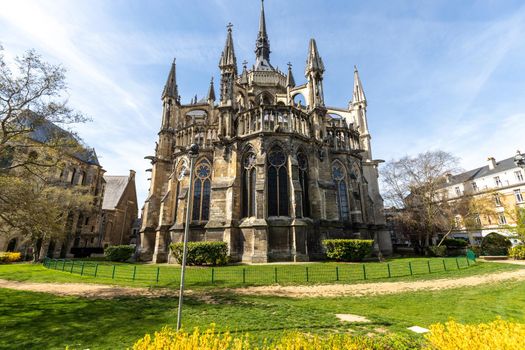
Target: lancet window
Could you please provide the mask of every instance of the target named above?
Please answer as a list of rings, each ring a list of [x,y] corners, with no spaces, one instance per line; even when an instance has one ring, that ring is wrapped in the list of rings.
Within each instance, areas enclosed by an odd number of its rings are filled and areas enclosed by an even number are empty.
[[[268,216],[289,216],[289,211],[288,179],[288,174],[286,164],[286,155],[280,147],[275,147],[268,152],[267,181],[267,198]]]
[[[255,167],[256,159],[256,155],[251,151],[244,155],[242,165],[243,169],[242,170],[242,217],[248,217],[255,216],[255,210],[256,206],[255,197],[256,169]]]
[[[193,188],[193,203],[192,220],[197,221],[207,221],[209,217],[211,183],[211,167],[209,161],[205,159],[201,159],[195,166],[195,176]]]
[[[340,220],[349,220],[349,206],[348,191],[346,171],[344,167],[341,163],[336,161],[332,165],[332,177],[336,185],[336,194],[339,213]]]

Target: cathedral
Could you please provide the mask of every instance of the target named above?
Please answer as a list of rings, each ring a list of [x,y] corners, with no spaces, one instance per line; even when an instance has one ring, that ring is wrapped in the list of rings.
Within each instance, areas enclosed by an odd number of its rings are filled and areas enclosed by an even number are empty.
[[[289,63],[287,73],[274,68],[270,60],[270,44],[266,28],[264,7],[262,2],[255,51],[255,61],[250,69],[245,61],[239,74],[235,53],[232,26],[228,24],[225,45],[219,60],[220,77],[218,97],[211,79],[206,98],[182,104],[176,81],[176,65],[173,61],[162,95],[163,110],[160,129],[154,155],[146,157],[152,163],[150,190],[143,208],[140,236],[140,259],[146,261],[165,262],[170,260],[169,243],[183,241],[186,209],[190,205],[189,241],[223,241],[227,243],[231,260],[253,263],[273,261],[305,261],[323,258],[322,240],[329,238],[351,238],[374,239],[376,252],[391,253],[392,247],[389,234],[384,225],[383,201],[378,188],[378,165],[381,161],[372,159],[371,138],[367,123],[367,103],[357,68],[354,72],[353,92],[347,108],[330,107],[325,103],[323,89],[324,64],[314,39],[310,39],[304,72],[305,82],[297,85]],[[193,185],[189,189],[190,163],[188,149],[191,144],[199,145],[199,152],[194,164]]]

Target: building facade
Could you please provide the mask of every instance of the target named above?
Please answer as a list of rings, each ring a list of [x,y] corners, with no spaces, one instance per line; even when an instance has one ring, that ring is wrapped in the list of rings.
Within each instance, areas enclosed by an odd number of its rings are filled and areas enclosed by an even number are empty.
[[[442,196],[452,201],[467,197],[471,197],[475,199],[482,199],[488,202],[489,210],[476,216],[477,227],[468,229],[461,215],[456,215],[456,223],[457,229],[451,233],[451,237],[468,239],[470,243],[476,245],[481,243],[482,238],[490,233],[495,232],[510,237],[513,244],[519,243],[509,229],[516,225],[516,207],[525,208],[525,169],[519,166],[516,161],[516,157],[511,157],[498,162],[493,157],[489,157],[485,166],[473,169],[457,175],[447,175],[442,192]]]
[[[371,140],[367,120],[367,102],[359,75],[355,68],[352,98],[346,108],[329,107],[325,102],[323,90],[324,64],[314,39],[310,39],[304,75],[306,82],[297,85],[289,63],[287,73],[275,69],[270,60],[270,46],[266,26],[264,8],[261,7],[254,63],[250,70],[245,62],[239,73],[234,48],[232,25],[228,26],[225,45],[219,61],[220,77],[218,97],[211,79],[206,98],[185,103],[181,103],[176,80],[176,66],[174,61],[162,94],[163,110],[158,142],[153,156],[147,157],[152,163],[149,195],[143,208],[140,251],[142,260],[167,261],[169,254],[169,243],[181,241],[183,237],[186,207],[191,202],[190,241],[213,240],[227,241],[231,258],[236,261],[255,262],[316,259],[323,256],[321,241],[326,238],[374,238],[378,248],[387,254],[391,251],[390,237],[384,229],[383,202],[378,190],[378,160],[372,159]],[[199,144],[200,152],[195,164],[193,188],[189,188],[189,172],[188,145]]]
[[[102,206],[102,247],[117,245],[125,245],[130,244],[134,235],[132,231],[134,224],[138,217],[138,208],[135,181],[135,171],[131,170],[128,176],[112,176],[104,175],[105,184],[105,188]]]

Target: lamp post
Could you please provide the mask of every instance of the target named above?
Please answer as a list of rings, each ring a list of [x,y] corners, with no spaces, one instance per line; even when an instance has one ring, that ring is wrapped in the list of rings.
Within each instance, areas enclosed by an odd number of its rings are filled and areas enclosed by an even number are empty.
[[[518,150],[514,158],[514,164],[519,167],[523,169],[525,169],[525,159],[524,154],[523,156],[519,150]]]
[[[191,198],[193,182],[193,178],[194,164],[199,152],[199,146],[196,144],[192,144],[188,149],[188,155],[190,159],[189,187],[188,189],[187,196],[186,218],[185,223],[183,243],[183,253],[181,269],[181,275],[179,295],[178,311],[177,320],[177,332],[181,327],[182,310],[183,300],[184,285],[187,251],[187,246],[189,231],[190,219],[192,202]]]

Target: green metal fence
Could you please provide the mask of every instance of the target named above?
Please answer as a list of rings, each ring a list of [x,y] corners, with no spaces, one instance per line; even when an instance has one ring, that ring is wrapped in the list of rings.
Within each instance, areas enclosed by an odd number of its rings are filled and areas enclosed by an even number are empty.
[[[402,260],[379,263],[347,264],[319,264],[281,265],[236,265],[220,267],[188,267],[186,274],[186,284],[195,286],[220,285],[267,285],[276,283],[281,284],[348,283],[362,280],[383,279],[408,276],[422,275],[468,268],[475,263],[475,258],[465,257],[434,259],[421,259],[406,262]],[[62,259],[46,259],[43,264],[46,268],[79,275],[118,281],[137,281],[165,285],[178,284],[180,280],[180,266],[129,264],[112,264],[108,262],[99,262]]]

